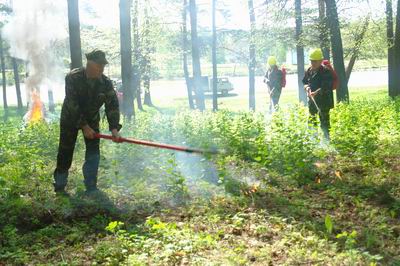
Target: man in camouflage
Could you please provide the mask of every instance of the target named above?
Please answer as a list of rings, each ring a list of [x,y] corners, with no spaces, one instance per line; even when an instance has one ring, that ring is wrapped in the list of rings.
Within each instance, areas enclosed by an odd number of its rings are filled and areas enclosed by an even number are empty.
[[[316,123],[316,115],[319,114],[320,125],[326,140],[329,140],[330,122],[330,111],[334,106],[334,100],[332,86],[333,88],[333,77],[329,69],[322,64],[323,56],[321,49],[315,49],[310,55],[311,67],[307,70],[303,79],[303,83],[309,99],[308,104],[311,122],[315,125]]]
[[[105,65],[108,64],[104,52],[97,49],[87,54],[86,53],[87,63],[86,67],[74,69],[65,77],[65,91],[66,95],[62,107],[60,123],[60,138],[57,159],[57,166],[54,172],[54,186],[56,193],[66,194],[65,189],[68,177],[68,172],[72,162],[74,148],[79,130],[82,130],[86,147],[85,160],[83,167],[84,184],[87,192],[92,192],[97,190],[97,176],[100,157],[99,140],[96,135],[99,131],[99,125],[100,117],[99,110],[104,103],[110,132],[112,132],[113,140],[118,143],[120,137],[118,132],[121,128],[119,122],[120,116],[117,96],[113,88],[111,80],[103,74]]]

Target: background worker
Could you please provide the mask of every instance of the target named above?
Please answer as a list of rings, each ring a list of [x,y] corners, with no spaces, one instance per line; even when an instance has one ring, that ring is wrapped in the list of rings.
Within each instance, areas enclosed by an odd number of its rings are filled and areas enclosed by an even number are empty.
[[[304,87],[308,96],[308,104],[310,116],[310,121],[315,125],[317,121],[316,116],[318,113],[320,121],[320,125],[324,135],[325,139],[329,140],[330,136],[330,117],[329,112],[334,106],[334,100],[332,86],[333,88],[333,77],[331,71],[327,67],[322,64],[323,59],[323,54],[321,49],[314,49],[311,53],[309,58],[311,63],[311,65],[306,72],[303,81]]]
[[[270,56],[267,62],[268,68],[264,77],[264,83],[266,83],[268,88],[268,92],[270,97],[270,112],[272,113],[273,110],[277,110],[278,105],[282,89],[282,81],[283,75],[282,71],[278,68],[277,63],[276,57],[274,56]]]

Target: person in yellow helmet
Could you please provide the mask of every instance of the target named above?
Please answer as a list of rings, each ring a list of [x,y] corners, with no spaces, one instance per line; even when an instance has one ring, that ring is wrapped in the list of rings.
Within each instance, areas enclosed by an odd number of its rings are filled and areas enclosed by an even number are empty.
[[[310,116],[310,120],[315,126],[316,122],[316,115],[319,114],[320,124],[321,128],[324,134],[325,139],[329,140],[330,136],[329,134],[330,128],[330,117],[329,112],[334,106],[333,89],[332,91],[333,81],[333,76],[330,70],[322,64],[323,60],[323,54],[321,49],[313,49],[309,57],[311,65],[306,72],[303,81],[304,87],[308,96],[308,104]]]
[[[282,71],[278,68],[277,63],[276,57],[274,56],[270,56],[267,61],[268,67],[268,68],[264,77],[264,83],[266,83],[268,88],[268,92],[270,96],[270,112],[272,113],[273,110],[277,110],[278,105],[282,89],[282,79],[283,75]]]

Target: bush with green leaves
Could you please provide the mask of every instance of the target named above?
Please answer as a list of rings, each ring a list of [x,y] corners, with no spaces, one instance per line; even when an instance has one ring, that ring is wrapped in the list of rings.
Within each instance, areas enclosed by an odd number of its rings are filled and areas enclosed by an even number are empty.
[[[398,122],[400,118],[400,100],[393,101],[391,100],[365,100],[355,100],[348,104],[341,104],[336,107],[332,113],[332,144],[343,156],[347,156],[351,158],[359,158],[367,162],[379,162],[385,157],[398,155],[400,135],[400,125]]]
[[[58,145],[58,130],[56,124],[49,124],[41,123],[30,125],[26,125],[21,122],[15,126],[15,122],[3,123],[0,129],[0,182],[4,185],[0,187],[0,196],[18,196],[21,191],[32,193],[37,192],[38,197],[40,194],[40,188],[44,183],[48,183],[51,177],[50,171],[55,158]]]
[[[340,249],[344,249],[341,255],[350,261],[372,261],[380,260],[379,253],[388,261],[396,261],[398,225],[395,219],[398,215],[400,190],[398,185],[399,125],[400,102],[385,100],[364,100],[338,105],[332,112],[331,145],[323,143],[319,130],[309,126],[307,109],[301,106],[284,108],[270,116],[252,112],[235,113],[224,110],[212,112],[182,111],[173,116],[158,113],[154,111],[140,112],[133,123],[124,123],[122,136],[205,149],[218,149],[223,152],[215,156],[209,154],[202,156],[102,140],[101,147],[102,156],[99,171],[99,186],[123,212],[124,221],[131,230],[123,232],[123,224],[110,224],[107,230],[114,234],[105,236],[103,228],[114,218],[112,213],[99,208],[86,206],[82,197],[84,188],[80,169],[84,159],[84,145],[82,137],[78,138],[67,189],[73,196],[73,202],[61,202],[53,196],[52,179],[56,159],[59,131],[58,123],[26,125],[21,120],[0,124],[0,244],[4,246],[0,253],[0,260],[16,264],[26,264],[41,248],[52,243],[50,238],[63,239],[64,243],[47,251],[55,263],[60,250],[69,245],[93,245],[98,249],[89,251],[91,260],[106,264],[117,264],[127,260],[132,266],[151,257],[158,264],[184,263],[184,258],[195,262],[213,254],[217,242],[227,242],[226,262],[251,261],[252,257],[243,257],[250,249],[239,234],[252,226],[236,212],[241,208],[244,214],[258,208],[272,210],[288,224],[297,223],[313,232],[312,241],[318,248],[315,252],[324,254],[326,261]],[[305,237],[295,230],[282,237],[268,248],[268,258],[272,258],[277,246],[295,242],[297,247],[284,256],[295,260],[301,253],[305,262],[312,249],[303,245]],[[210,225],[211,231],[197,230],[210,217],[202,209],[209,204],[214,214],[223,215],[233,223],[228,226],[222,218],[217,229]],[[181,224],[172,212],[180,209],[189,217],[199,217],[198,223],[188,227],[188,222]],[[229,237],[239,241],[230,252],[229,239],[221,240],[225,229],[233,231]],[[105,120],[101,124],[102,132],[108,132],[107,124]],[[260,224],[260,233],[269,228],[264,224]],[[265,243],[272,236],[255,240]],[[322,246],[331,246],[329,253],[325,252]],[[86,234],[96,235],[90,240],[85,239]],[[360,253],[363,248],[371,252],[367,255]],[[77,250],[70,246],[70,254]],[[373,227],[367,229],[365,221]],[[98,238],[103,240],[95,244]]]

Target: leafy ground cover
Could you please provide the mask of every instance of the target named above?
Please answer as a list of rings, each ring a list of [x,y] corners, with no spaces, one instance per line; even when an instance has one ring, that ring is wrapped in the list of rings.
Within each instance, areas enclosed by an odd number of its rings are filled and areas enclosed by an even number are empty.
[[[308,126],[307,111],[299,106],[285,107],[271,116],[258,113],[220,111],[216,113],[180,112],[173,116],[149,110],[139,113],[134,122],[124,124],[123,135],[157,141],[224,151],[216,156],[208,155],[200,156],[103,141],[99,185],[103,192],[88,197],[84,192],[81,169],[84,153],[84,143],[80,136],[77,146],[68,186],[71,198],[56,197],[52,190],[52,172],[54,168],[58,141],[58,125],[56,121],[46,124],[26,125],[17,117],[0,125],[0,264],[9,265],[255,265],[400,265],[400,259],[400,147],[399,102],[378,98],[354,100],[350,105],[338,105],[332,113],[332,139],[330,144],[323,141],[316,130]]]

